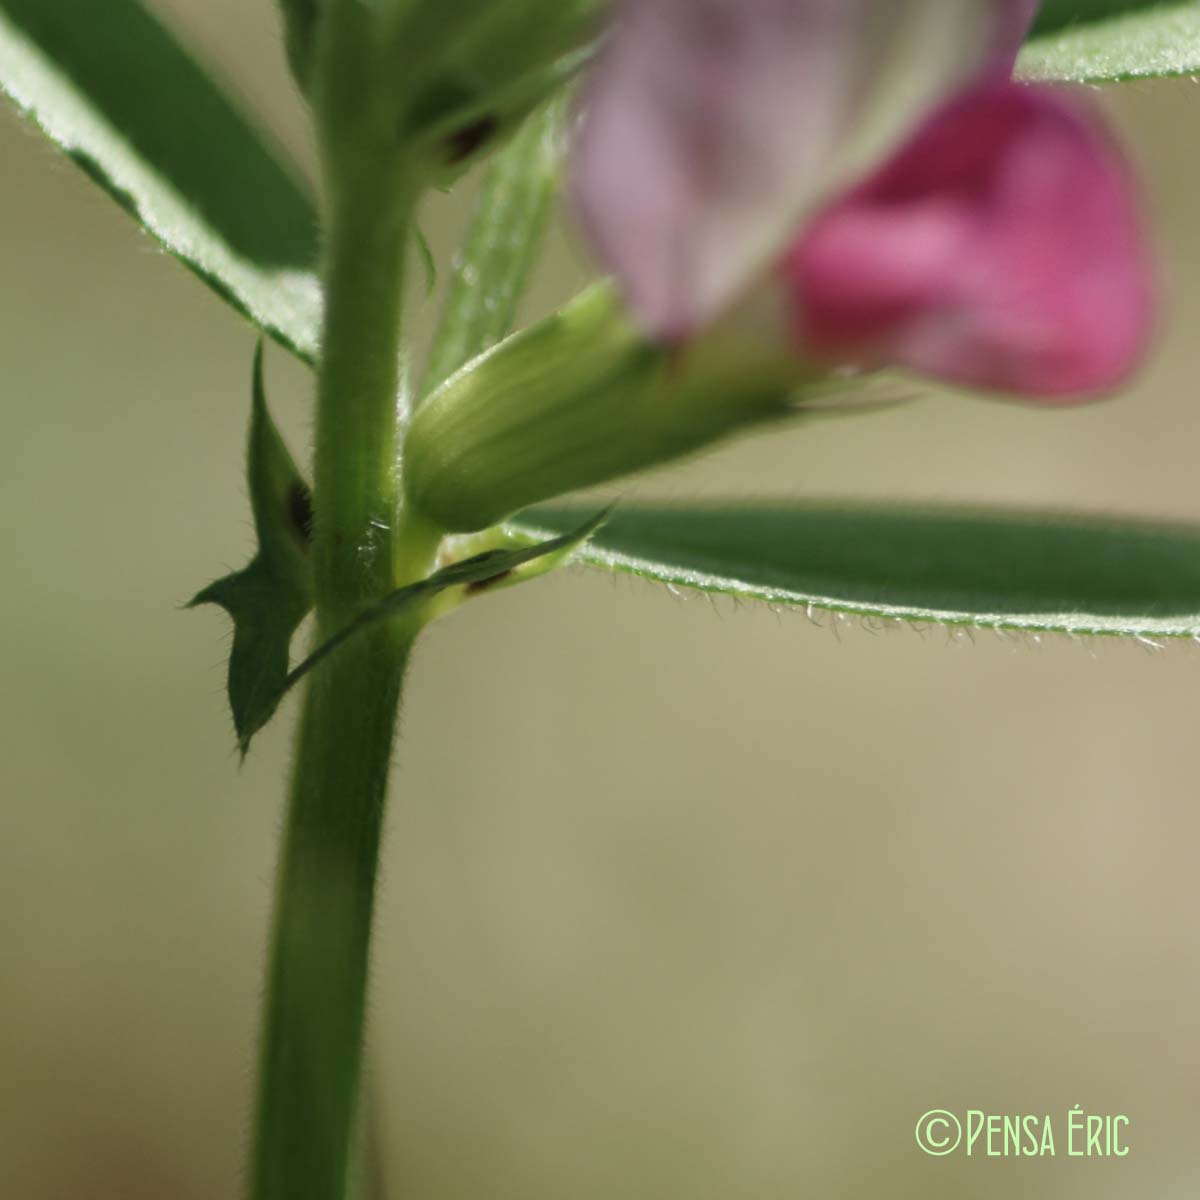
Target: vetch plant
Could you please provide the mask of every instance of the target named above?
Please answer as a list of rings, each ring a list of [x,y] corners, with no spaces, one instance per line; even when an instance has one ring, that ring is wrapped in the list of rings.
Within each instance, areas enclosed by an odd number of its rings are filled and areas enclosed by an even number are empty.
[[[562,501],[575,491],[654,468],[737,435],[841,413],[866,418],[896,379],[935,380],[1038,404],[1093,399],[1117,389],[1149,351],[1156,307],[1152,255],[1129,168],[1088,97],[1063,86],[1200,70],[1200,3],[1190,0],[800,0],[282,0],[287,56],[315,122],[321,197],[311,198],[261,135],[138,0],[0,0],[0,80],[15,102],[171,251],[268,336],[312,366],[317,387],[312,473],[299,469],[269,418],[261,350],[253,374],[248,473],[258,550],[247,567],[201,590],[194,602],[220,604],[234,619],[228,693],[242,753],[291,687],[304,685],[265,1001],[250,1195],[256,1200],[334,1200],[346,1194],[360,1104],[362,1039],[376,867],[398,708],[411,648],[424,627],[453,608],[549,573],[568,560],[688,587],[819,609],[953,624],[1142,637],[1200,637],[1200,529],[1079,516],[770,502],[598,508]],[[412,217],[421,198],[487,159],[476,215],[452,271],[440,326],[421,363],[404,335],[404,278],[420,242]],[[604,279],[557,313],[510,332],[550,208],[560,189],[569,196]],[[292,643],[310,612],[316,624],[307,654]]]
[[[486,371],[469,371],[437,392],[414,422],[410,442],[408,494],[448,528],[481,529],[529,504],[688,452],[754,422],[777,418],[831,387],[835,372],[896,364],[951,381],[1039,398],[1077,399],[1114,386],[1141,359],[1152,314],[1150,270],[1126,165],[1080,97],[1008,81],[1008,74],[1034,9],[1026,0],[982,0],[953,7],[928,1],[696,4],[688,0],[645,0],[619,8],[615,30],[587,85],[572,188],[593,242],[620,285],[621,297],[603,292],[491,354]]]

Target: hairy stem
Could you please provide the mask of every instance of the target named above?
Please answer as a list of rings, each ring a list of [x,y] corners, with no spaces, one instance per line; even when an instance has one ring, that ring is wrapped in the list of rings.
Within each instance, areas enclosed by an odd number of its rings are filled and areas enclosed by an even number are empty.
[[[414,628],[398,622],[380,625],[333,655],[311,679],[300,723],[279,877],[263,1026],[251,1200],[340,1200],[345,1195],[360,1089],[366,988],[377,863],[396,718]],[[437,533],[398,517],[397,449],[401,306],[406,246],[416,189],[371,110],[355,108],[371,91],[370,9],[351,0],[334,0],[323,32],[316,101],[326,175],[325,319],[316,426],[314,555],[318,644],[337,632],[369,605],[397,586],[425,576],[436,550]]]

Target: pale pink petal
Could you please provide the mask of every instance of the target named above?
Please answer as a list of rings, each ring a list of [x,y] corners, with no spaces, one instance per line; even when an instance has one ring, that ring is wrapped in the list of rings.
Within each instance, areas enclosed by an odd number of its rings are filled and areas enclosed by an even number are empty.
[[[1154,287],[1131,179],[1119,152],[1081,99],[1049,89],[999,83],[977,88],[937,112],[912,142],[870,180],[838,201],[811,223],[786,259],[783,272],[795,298],[798,335],[804,351],[872,365],[895,364],[962,384],[1035,396],[1064,398],[1107,390],[1122,380],[1141,359],[1152,323]]]
[[[587,88],[573,171],[573,190],[584,225],[603,264],[618,278],[636,316],[652,335],[683,337],[721,312],[778,254],[804,216],[848,179],[879,163],[936,104],[981,73],[1007,69],[1031,10],[1030,0],[622,0],[610,39]]]

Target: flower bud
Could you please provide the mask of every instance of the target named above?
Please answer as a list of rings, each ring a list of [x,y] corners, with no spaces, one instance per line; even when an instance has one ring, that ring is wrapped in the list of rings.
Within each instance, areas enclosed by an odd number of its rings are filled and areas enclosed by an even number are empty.
[[[406,438],[404,476],[409,500],[415,508],[450,532],[472,532],[498,523],[526,506],[685,456],[731,434],[790,413],[794,390],[817,377],[806,373],[781,337],[778,354],[747,347],[744,336],[720,329],[682,348],[650,344],[634,327],[609,283],[590,289],[556,315],[507,340],[447,380],[420,407]]]

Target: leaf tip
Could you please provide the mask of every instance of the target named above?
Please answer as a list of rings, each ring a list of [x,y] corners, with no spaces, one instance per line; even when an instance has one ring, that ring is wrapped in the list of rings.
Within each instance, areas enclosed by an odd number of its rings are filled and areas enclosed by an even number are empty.
[[[257,339],[254,353],[252,371],[252,403],[254,416],[258,418],[265,417],[267,413],[265,385],[265,366],[264,339],[261,334]]]

